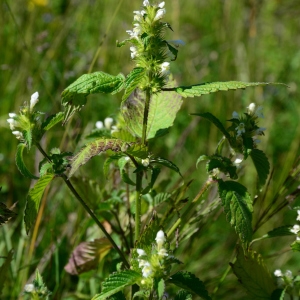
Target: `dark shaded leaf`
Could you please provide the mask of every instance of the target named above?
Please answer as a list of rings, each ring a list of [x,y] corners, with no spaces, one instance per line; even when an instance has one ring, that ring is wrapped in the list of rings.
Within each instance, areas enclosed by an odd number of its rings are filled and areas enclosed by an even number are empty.
[[[17,215],[16,213],[7,208],[7,207],[4,203],[0,202],[0,225],[1,225],[7,222],[13,217]]]
[[[270,169],[270,165],[267,157],[264,152],[258,149],[254,149],[250,152],[250,156],[253,162],[257,172],[259,181],[259,186],[263,186],[265,183],[269,174]]]

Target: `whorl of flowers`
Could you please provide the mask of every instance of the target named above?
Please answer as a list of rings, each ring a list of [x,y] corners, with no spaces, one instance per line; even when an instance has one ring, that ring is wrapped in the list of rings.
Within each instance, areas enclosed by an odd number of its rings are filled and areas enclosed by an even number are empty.
[[[177,53],[176,47],[184,43],[181,41],[166,41],[164,37],[166,29],[171,28],[170,25],[162,20],[166,12],[164,1],[157,4],[151,4],[150,1],[143,1],[143,8],[139,11],[134,11],[133,30],[126,30],[130,37],[127,41],[133,45],[130,47],[131,57],[135,62],[137,67],[145,69],[145,76],[140,85],[141,90],[149,89],[154,93],[160,90],[165,85],[168,80],[170,65],[169,60],[175,60]]]

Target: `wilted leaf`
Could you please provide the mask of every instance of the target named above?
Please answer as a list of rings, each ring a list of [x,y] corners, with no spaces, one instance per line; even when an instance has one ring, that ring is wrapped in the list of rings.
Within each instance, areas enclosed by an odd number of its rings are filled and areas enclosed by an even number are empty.
[[[68,263],[64,269],[69,273],[73,275],[77,275],[97,268],[99,262],[105,257],[112,247],[110,243],[107,238],[103,238],[97,239],[91,242],[83,242],[78,245],[73,251],[70,258]]]

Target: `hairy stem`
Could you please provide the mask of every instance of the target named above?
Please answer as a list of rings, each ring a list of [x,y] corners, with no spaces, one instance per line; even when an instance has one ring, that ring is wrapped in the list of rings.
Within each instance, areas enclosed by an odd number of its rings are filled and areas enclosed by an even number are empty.
[[[144,111],[143,123],[142,138],[142,145],[144,145],[146,144],[147,126],[147,125],[149,110],[151,95],[151,93],[149,89],[146,90],[146,95]]]
[[[94,213],[92,211],[81,197],[77,192],[72,184],[64,173],[60,175],[68,187],[69,189],[75,197],[81,204],[87,212],[92,218],[105,235],[120,256],[123,262],[127,268],[131,268],[124,254],[119,248],[110,235],[106,230]],[[51,162],[51,159],[38,143],[36,143],[36,146],[49,162]]]

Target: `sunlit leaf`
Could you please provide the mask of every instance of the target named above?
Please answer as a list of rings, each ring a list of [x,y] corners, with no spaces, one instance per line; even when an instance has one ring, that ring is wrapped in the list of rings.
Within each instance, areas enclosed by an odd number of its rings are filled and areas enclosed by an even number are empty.
[[[163,92],[152,96],[150,103],[147,126],[147,133],[146,138],[149,139],[163,135],[168,132],[168,129],[172,126],[175,119],[176,115],[180,108],[182,103],[181,97],[175,93],[167,93]],[[143,94],[140,90],[135,90],[129,97],[127,100],[122,103],[121,111],[128,129],[132,134],[138,137],[142,137],[142,133],[144,113],[145,99]]]
[[[45,174],[44,176],[40,177],[32,189],[30,189],[29,193],[26,200],[26,205],[24,218],[26,230],[27,234],[28,234],[36,219],[38,212],[41,199],[43,195],[44,191],[47,186],[55,176],[54,174]]]
[[[85,74],[80,77],[74,82],[65,89],[62,93],[62,105],[66,107],[66,110],[64,114],[64,123],[66,123],[73,114],[78,111],[86,104],[88,95],[98,93],[105,93],[114,94],[118,92],[123,89],[125,82],[125,78],[123,74],[115,76],[102,72],[97,72],[89,74]]]
[[[124,100],[126,100],[131,93],[137,88],[141,81],[145,76],[146,72],[145,68],[139,67],[135,67],[127,76],[125,82],[125,90],[124,94],[122,98]]]
[[[123,271],[111,274],[102,284],[102,292],[99,294],[95,295],[92,299],[93,300],[99,300],[106,299],[112,295],[122,290],[123,290],[124,287],[132,285],[139,281],[141,277],[141,274],[136,272],[132,270],[125,270]]]
[[[240,89],[244,89],[248,87],[260,86],[269,85],[267,84],[278,85],[278,84],[283,85],[280,83],[275,83],[253,82],[246,82],[232,81],[229,81],[225,82],[220,82],[202,83],[194,85],[188,86],[181,86],[173,88],[166,88],[162,90],[169,91],[175,91],[184,97],[194,97],[212,93],[220,91],[224,91]]]
[[[219,193],[227,220],[229,221],[232,227],[234,227],[240,238],[243,243],[246,247],[252,238],[252,224],[251,226],[252,219],[252,215],[253,209],[251,197],[244,186],[237,182],[231,181],[224,181],[220,179],[218,181]]]
[[[254,251],[248,251],[245,255],[241,247],[237,247],[237,259],[235,263],[231,265],[234,274],[238,277],[239,281],[247,291],[248,294],[254,299],[262,299],[269,300],[273,292],[276,288],[271,275],[266,266],[260,254],[259,254]]]
[[[49,116],[42,124],[42,129],[46,131],[50,129],[58,123],[62,121],[64,118],[64,114],[63,112],[59,112],[59,113]]]

